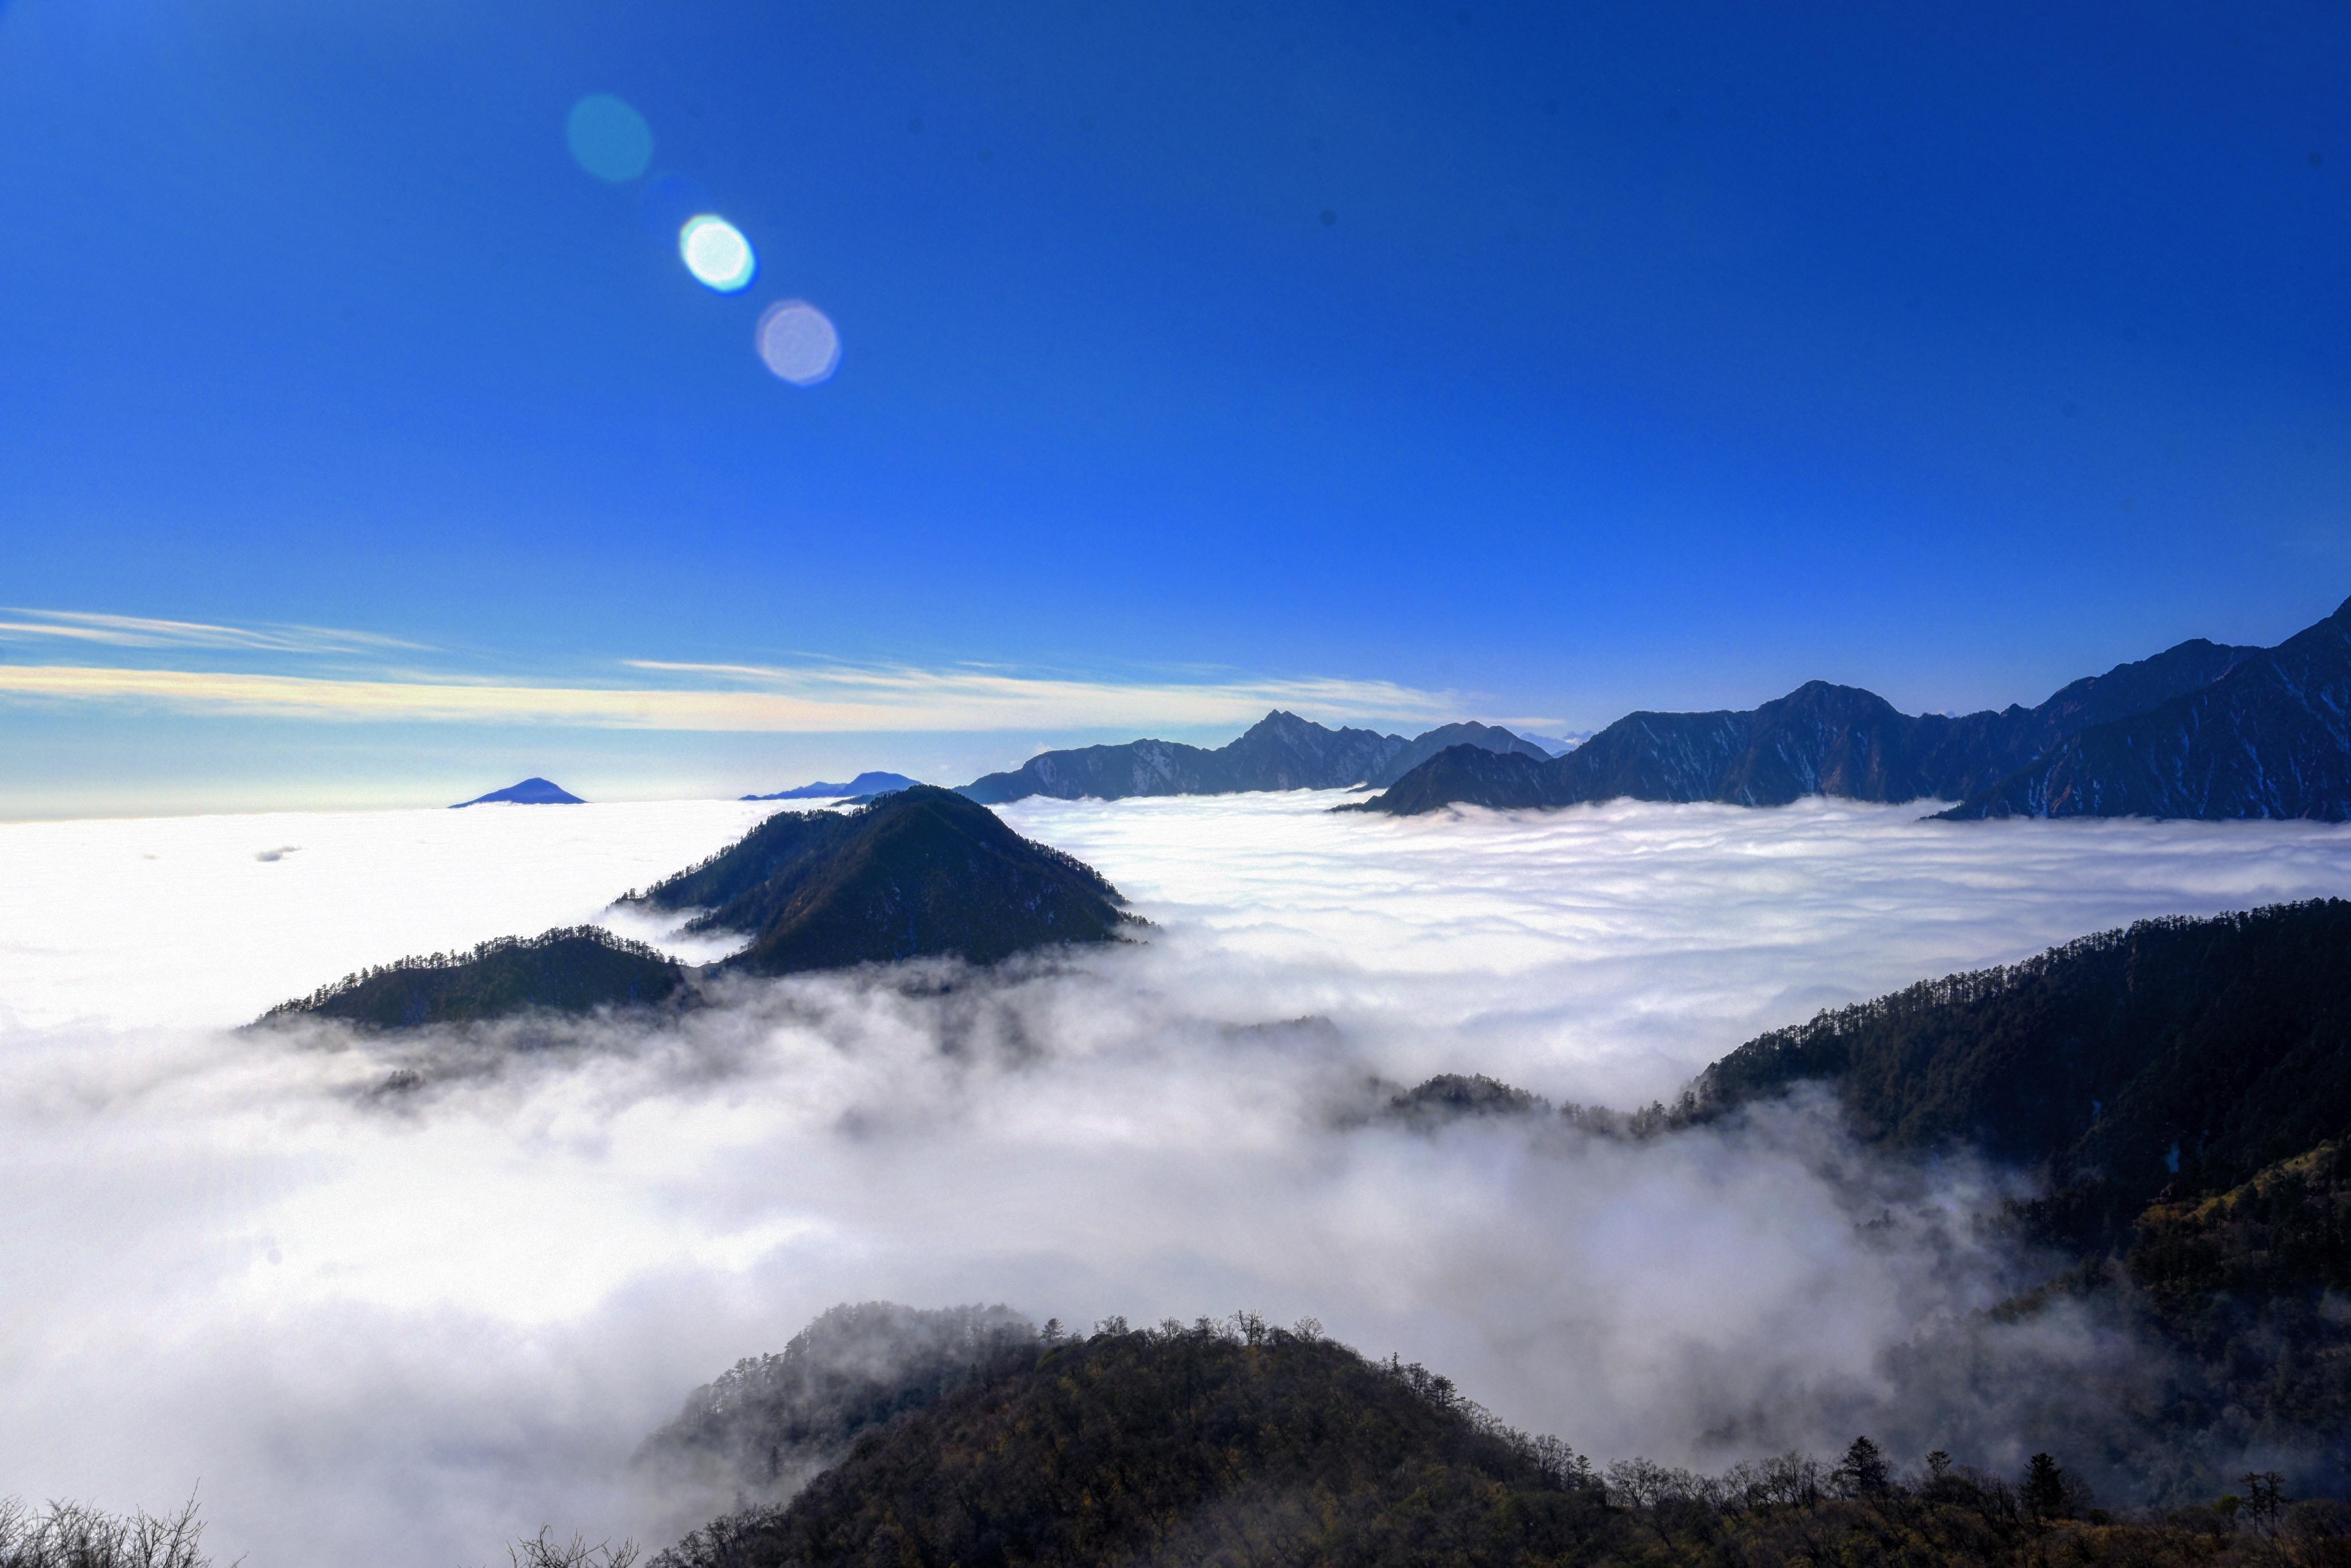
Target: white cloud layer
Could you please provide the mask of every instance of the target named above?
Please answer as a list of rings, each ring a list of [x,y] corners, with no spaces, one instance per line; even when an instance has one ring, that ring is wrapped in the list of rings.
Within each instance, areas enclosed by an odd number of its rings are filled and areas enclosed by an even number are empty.
[[[2351,885],[2351,831],[2296,824],[1915,824],[1907,811],[1812,803],[1780,811],[1628,806],[1532,817],[1385,821],[1318,814],[1326,799],[1263,796],[1121,804],[1026,802],[1008,816],[1098,865],[1159,925],[1149,943],[928,992],[868,975],[753,985],[675,1030],[582,1028],[568,1047],[514,1054],[495,1036],[368,1046],[334,1033],[236,1035],[217,1027],[359,963],[558,922],[723,842],[754,810],[709,804],[0,826],[0,1180],[17,1266],[0,1273],[0,1490],[156,1505],[201,1479],[215,1544],[266,1563],[477,1563],[540,1525],[661,1535],[713,1501],[643,1495],[624,1458],[692,1386],[841,1300],[1004,1301],[1039,1315],[1312,1314],[1359,1347],[1426,1360],[1506,1416],[1609,1455],[1841,1441],[1888,1398],[1886,1349],[1997,1298],[2012,1280],[1968,1224],[2001,1190],[1994,1174],[1948,1168],[1934,1184],[1855,1158],[1814,1106],[1726,1131],[1632,1146],[1481,1124],[1430,1135],[1332,1124],[1369,1076],[1483,1070],[1555,1093],[1620,1103],[1662,1092],[1762,1024],[2146,914],[2221,909]],[[2034,1353],[2062,1363],[2109,1353],[2085,1324],[2036,1327]],[[399,1065],[430,1081],[408,1095],[371,1093]]]

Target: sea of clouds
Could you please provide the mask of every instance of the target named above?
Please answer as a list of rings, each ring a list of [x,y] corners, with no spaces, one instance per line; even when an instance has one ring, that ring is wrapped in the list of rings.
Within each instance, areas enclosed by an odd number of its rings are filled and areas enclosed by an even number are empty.
[[[1750,1034],[1829,1006],[2152,914],[2210,912],[2351,889],[2351,830],[2306,824],[1917,823],[1914,810],[1813,801],[1778,810],[1621,805],[1540,815],[1365,819],[1306,794],[1008,807],[1014,825],[1097,865],[1154,924],[1141,943],[969,973],[950,965],[729,986],[722,1005],[661,1027],[590,1021],[549,1040],[498,1029],[373,1042],[326,1027],[239,1032],[263,1008],[362,965],[598,917],[610,898],[715,851],[773,807],[718,802],[0,825],[0,1208],[10,1223],[0,1318],[0,1492],[159,1507],[199,1489],[217,1549],[267,1563],[483,1563],[541,1525],[663,1542],[730,1500],[657,1490],[627,1460],[692,1387],[841,1301],[1005,1301],[1038,1319],[1311,1313],[1349,1343],[1426,1362],[1504,1417],[1595,1452],[1708,1463],[1853,1436],[1992,1444],[2032,1410],[1919,1394],[1914,1349],[2004,1297],[2033,1270],[1979,1225],[2015,1178],[1959,1160],[1896,1167],[1852,1147],[1824,1104],[1802,1101],[1729,1126],[1635,1144],[1499,1119],[1425,1132],[1361,1121],[1385,1084],[1479,1071],[1559,1098],[1625,1106],[1664,1095]],[[1966,1341],[2005,1368],[2080,1368],[2131,1354],[2097,1325],[2060,1315]]]

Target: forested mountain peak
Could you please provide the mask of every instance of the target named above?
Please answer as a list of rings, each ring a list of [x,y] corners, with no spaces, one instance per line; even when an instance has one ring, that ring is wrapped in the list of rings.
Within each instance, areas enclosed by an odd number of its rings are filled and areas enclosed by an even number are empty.
[[[636,901],[666,911],[701,910],[689,930],[749,932],[751,946],[726,962],[726,968],[766,974],[947,955],[986,964],[1033,947],[1116,939],[1136,925],[1115,889],[1082,862],[1019,835],[987,808],[950,790],[917,784],[853,811],[779,812],[721,853],[645,891]]]

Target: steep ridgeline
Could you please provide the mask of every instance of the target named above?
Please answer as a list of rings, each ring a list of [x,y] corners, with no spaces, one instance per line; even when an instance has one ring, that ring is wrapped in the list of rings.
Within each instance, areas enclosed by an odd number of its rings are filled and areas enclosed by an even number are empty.
[[[536,939],[497,938],[465,953],[406,958],[389,966],[353,974],[304,998],[281,1004],[264,1015],[263,1022],[307,1015],[388,1029],[471,1023],[537,1010],[581,1013],[606,1007],[644,1006],[674,1000],[685,982],[684,967],[650,948],[593,926],[550,931]]]
[[[2351,1129],[2351,902],[2326,900],[2203,919],[2166,918],[2082,938],[2018,964],[1933,980],[1759,1038],[1708,1068],[1693,1087],[1699,1107],[1731,1107],[1809,1078],[1832,1082],[1862,1134],[1895,1147],[1925,1151],[1967,1144],[2034,1169],[2050,1181],[2053,1209],[2086,1241],[2118,1236],[2158,1194],[2224,1191]]]
[[[2213,683],[2137,712],[2085,726],[2049,748],[2046,755],[1942,815],[1949,819],[2128,815],[2211,820],[2303,818],[2338,821],[2351,818],[2351,601],[2334,614],[2279,645],[2241,659]]]
[[[1035,947],[1115,940],[1139,924],[1114,888],[1081,861],[1017,835],[989,810],[950,791],[916,785],[852,812],[779,812],[711,859],[623,901],[668,911],[703,910],[687,930],[748,934],[750,946],[716,968],[766,976],[947,955],[985,965]],[[592,927],[489,943],[467,955],[407,959],[271,1009],[272,1019],[310,1013],[386,1029],[475,1021],[532,1010],[569,1012],[690,998],[689,971],[650,949]]]
[[[1136,924],[1117,891],[1085,863],[1016,833],[986,808],[946,789],[915,785],[852,812],[779,812],[714,858],[649,889],[635,901],[665,911],[704,910],[686,929],[749,933],[752,944],[724,967],[768,975],[950,954],[981,965],[1040,946],[1114,940]]]
[[[1540,761],[1447,748],[1403,776],[1382,796],[1344,808],[1410,816],[1461,802],[1502,809],[1562,806],[1621,798],[1664,801],[1776,805],[1817,793],[1873,801],[1961,800],[1991,789],[2079,732],[2208,687],[2261,650],[2224,646],[2195,639],[2153,657],[2070,684],[2039,706],[1958,716],[1906,716],[1869,691],[1816,681],[1753,710],[1699,713],[1635,713],[1613,724],[1571,752]]]
[[[1067,800],[1348,788],[1364,783],[1381,788],[1432,755],[1458,744],[1546,758],[1548,752],[1502,728],[1472,723],[1451,724],[1410,740],[1360,728],[1332,729],[1278,709],[1225,747],[1211,749],[1155,739],[1042,753],[1015,770],[987,775],[962,788],[960,793],[985,804],[1000,804],[1037,795]]]

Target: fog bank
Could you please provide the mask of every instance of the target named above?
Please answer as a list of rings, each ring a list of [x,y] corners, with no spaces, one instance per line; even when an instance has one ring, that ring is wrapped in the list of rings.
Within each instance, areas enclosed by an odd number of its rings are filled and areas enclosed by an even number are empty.
[[[650,1494],[625,1459],[695,1386],[842,1301],[1004,1301],[1038,1319],[1310,1313],[1360,1349],[1426,1361],[1505,1417],[1593,1451],[1710,1463],[1797,1442],[1827,1447],[1904,1410],[1894,1351],[2002,1297],[2030,1266],[1983,1239],[2006,1178],[1958,1162],[1930,1174],[1860,1158],[1819,1103],[1800,1103],[1708,1133],[1629,1145],[1504,1119],[1425,1132],[1343,1124],[1375,1080],[1482,1070],[1554,1094],[1619,1103],[1662,1092],[1765,1023],[2147,914],[2213,910],[2351,887],[2351,831],[2292,824],[1931,824],[1876,808],[1604,808],[1524,820],[1326,818],[1308,798],[1017,806],[1016,825],[1092,861],[1157,925],[1148,943],[972,975],[951,965],[731,987],[723,1005],[664,1029],[584,1023],[552,1048],[517,1054],[499,1030],[371,1043],[323,1028],[246,1035],[214,1026],[223,1009],[315,986],[270,940],[299,925],[331,972],[413,948],[427,910],[456,943],[578,917],[592,873],[628,886],[696,858],[737,829],[712,805],[574,809],[576,843],[516,810],[420,871],[421,812],[349,818],[140,824],[141,850],[106,824],[42,824],[60,837],[0,909],[0,1173],[16,1263],[0,1278],[0,1490],[159,1506],[201,1482],[214,1546],[254,1563],[480,1563],[541,1524],[666,1540],[705,1501]],[[2019,1330],[1987,1354],[2079,1367],[2119,1353],[2090,1325],[2061,1319]],[[165,923],[126,888],[183,914],[179,973],[221,976],[189,997],[156,981],[142,945]],[[186,871],[76,876],[92,844]],[[290,908],[256,882],[333,843]]]

